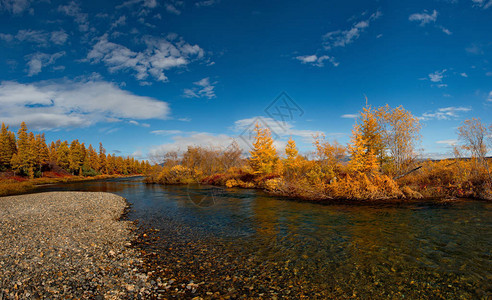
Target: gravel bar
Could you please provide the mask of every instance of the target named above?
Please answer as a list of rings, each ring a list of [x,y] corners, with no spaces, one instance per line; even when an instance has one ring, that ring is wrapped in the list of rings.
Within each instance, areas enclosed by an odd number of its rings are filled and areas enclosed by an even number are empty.
[[[50,298],[117,299],[134,299],[145,298],[149,286],[146,275],[139,273],[142,263],[138,251],[130,247],[135,238],[134,227],[131,222],[120,220],[127,206],[126,199],[113,194],[98,192],[51,192],[7,197],[0,197],[0,299],[43,299]]]

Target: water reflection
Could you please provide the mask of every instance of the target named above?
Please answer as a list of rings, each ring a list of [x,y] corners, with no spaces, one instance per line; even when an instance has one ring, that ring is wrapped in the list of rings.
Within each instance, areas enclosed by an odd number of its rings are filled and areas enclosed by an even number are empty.
[[[492,204],[478,201],[464,201],[450,205],[395,205],[377,206],[323,205],[282,200],[253,190],[227,189],[216,198],[213,206],[199,206],[189,198],[209,193],[208,188],[197,186],[171,186],[147,185],[136,179],[119,179],[106,181],[76,183],[43,187],[43,190],[79,190],[113,192],[126,198],[133,205],[129,218],[139,221],[141,225],[158,229],[157,240],[146,246],[145,251],[157,253],[148,259],[148,263],[159,269],[158,274],[186,282],[192,280],[206,282],[201,290],[207,289],[236,296],[244,294],[256,297],[273,293],[280,296],[385,298],[389,297],[434,298],[486,298],[491,295],[492,269]]]

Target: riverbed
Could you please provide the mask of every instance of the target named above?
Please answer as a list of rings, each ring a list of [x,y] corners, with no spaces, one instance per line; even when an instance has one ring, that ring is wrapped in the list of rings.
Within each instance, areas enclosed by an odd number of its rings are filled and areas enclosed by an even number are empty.
[[[140,236],[137,246],[144,258],[145,270],[150,277],[155,297],[206,298],[349,298],[462,298],[486,299],[492,296],[492,203],[467,199],[448,202],[434,202],[352,205],[307,203],[273,197],[256,190],[219,188],[207,186],[165,186],[144,184],[139,177],[63,184],[42,187],[39,191],[86,191],[111,192],[126,198],[131,205],[127,218],[138,223]]]

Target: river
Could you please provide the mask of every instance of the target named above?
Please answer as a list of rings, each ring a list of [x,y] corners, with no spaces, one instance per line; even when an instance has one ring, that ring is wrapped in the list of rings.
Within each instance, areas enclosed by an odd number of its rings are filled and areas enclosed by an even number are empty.
[[[270,196],[256,190],[218,188],[194,185],[186,186],[165,186],[144,184],[139,177],[42,186],[38,191],[98,191],[114,193],[126,198],[132,206],[127,218],[138,223],[142,237],[137,245],[141,248],[147,269],[159,290],[155,292],[165,297],[192,298],[198,296],[209,298],[319,298],[441,298],[490,299],[492,292],[492,203],[472,200],[463,200],[436,204],[431,202],[409,204],[345,205],[338,204],[326,205],[294,201]]]

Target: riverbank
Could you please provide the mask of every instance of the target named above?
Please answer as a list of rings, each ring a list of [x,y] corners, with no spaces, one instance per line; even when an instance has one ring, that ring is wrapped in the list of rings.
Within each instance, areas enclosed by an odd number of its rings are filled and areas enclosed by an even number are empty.
[[[113,194],[97,192],[52,192],[44,193],[4,197],[0,197],[0,269],[0,299],[53,298],[107,298],[112,299],[141,297],[145,294],[147,276],[138,272],[142,263],[138,252],[129,246],[135,238],[132,222],[119,220],[127,206],[125,199]]]
[[[11,178],[4,178],[0,177],[0,197],[5,196],[19,195],[31,192],[37,187],[42,185],[62,183],[86,181],[101,180],[113,178],[121,178],[141,176],[142,175],[98,175],[89,177],[79,176],[68,176],[51,178],[47,177],[38,178],[32,179],[28,179],[19,177]]]

